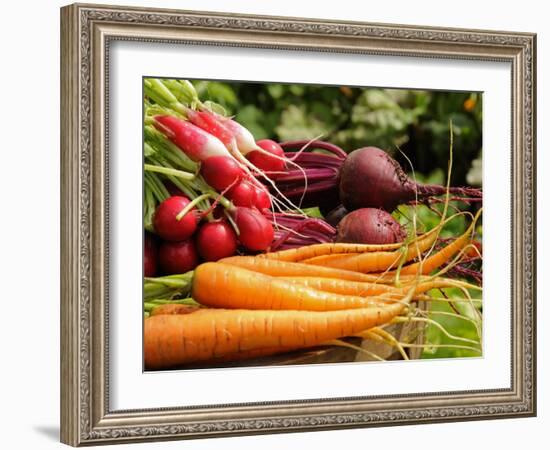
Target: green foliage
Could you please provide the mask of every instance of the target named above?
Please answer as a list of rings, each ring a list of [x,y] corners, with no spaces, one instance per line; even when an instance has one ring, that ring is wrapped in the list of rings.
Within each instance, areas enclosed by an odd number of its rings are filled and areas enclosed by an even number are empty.
[[[472,321],[476,322],[481,329],[481,310],[479,304],[466,302],[454,302],[453,305],[456,311],[453,310],[449,303],[441,301],[432,301],[430,307],[429,318],[435,321],[449,333],[460,338],[464,338],[479,342],[480,338],[477,332],[476,327]],[[438,327],[431,323],[426,327],[425,334],[426,332],[425,341],[427,345],[422,354],[422,359],[441,358],[470,357],[482,356],[479,351],[462,348],[444,347],[446,345],[454,345],[474,347],[479,347],[467,342],[463,342],[449,337]],[[464,297],[462,293],[456,289],[444,289],[445,294],[449,297]],[[430,295],[435,298],[441,298],[442,294],[438,291],[431,291]],[[473,299],[480,293],[472,291],[471,295]],[[457,311],[461,317],[457,317],[456,313]],[[468,321],[463,318],[472,319]]]
[[[376,146],[391,152],[404,166],[405,160],[396,149],[401,149],[411,161],[416,171],[427,174],[438,168],[446,168],[449,151],[449,124],[452,119],[456,155],[451,184],[464,185],[473,160],[480,155],[482,132],[482,96],[476,93],[397,89],[389,89],[271,83],[267,84],[256,83],[205,81],[193,81],[200,99],[216,102],[252,132],[256,139],[270,138],[278,141],[319,138],[335,143],[347,151],[366,146]],[[481,182],[478,170],[473,175],[474,185]]]

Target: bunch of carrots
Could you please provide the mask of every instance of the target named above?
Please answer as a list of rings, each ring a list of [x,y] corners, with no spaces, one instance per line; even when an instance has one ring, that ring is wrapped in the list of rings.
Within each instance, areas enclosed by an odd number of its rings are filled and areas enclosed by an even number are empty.
[[[235,256],[201,264],[192,272],[177,276],[146,279],[146,296],[158,298],[145,303],[147,312],[144,325],[144,356],[146,369],[172,368],[200,362],[216,363],[266,356],[335,343],[346,337],[359,336],[364,338],[384,336],[383,327],[391,323],[409,320],[429,320],[414,315],[416,301],[435,300],[426,293],[435,289],[458,288],[470,301],[469,290],[479,288],[460,280],[443,277],[446,271],[467,252],[472,251],[472,235],[481,210],[472,220],[466,232],[437,251],[434,247],[443,224],[452,218],[442,220],[439,226],[402,244],[375,245],[330,243],[313,245],[252,256]],[[174,296],[191,296],[180,301],[168,300]]]

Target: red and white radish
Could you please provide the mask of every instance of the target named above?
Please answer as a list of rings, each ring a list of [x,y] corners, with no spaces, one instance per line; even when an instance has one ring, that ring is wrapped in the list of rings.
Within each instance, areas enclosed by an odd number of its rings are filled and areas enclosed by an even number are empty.
[[[159,266],[163,274],[167,275],[174,274],[182,274],[194,269],[199,264],[199,259],[195,244],[191,238],[186,240],[177,242],[164,242],[159,246],[158,255],[158,260]]]
[[[240,206],[247,207],[251,208],[256,206],[256,198],[257,192],[256,187],[246,180],[242,180],[235,185],[227,192],[226,196],[232,201],[235,206]]]
[[[255,166],[259,169],[265,172],[281,172],[285,170],[285,158],[284,151],[280,145],[276,142],[268,139],[264,139],[256,142],[257,146],[264,150],[263,152],[258,150],[253,150],[247,154],[247,159]],[[276,179],[278,174],[274,173],[270,173],[269,175],[271,179]]]
[[[194,161],[205,161],[207,158],[215,156],[226,156],[232,158],[225,145],[216,137],[188,121],[169,115],[159,115],[154,117],[154,124],[157,129],[162,132],[190,158]]]
[[[206,182],[212,187],[218,191],[223,191],[229,187],[242,177],[244,173],[240,166],[234,158],[226,156],[214,156],[207,158],[201,163],[200,172]]]
[[[268,249],[272,243],[274,236],[274,230],[271,222],[264,217],[258,210],[244,207],[237,207],[230,213],[239,231],[238,239],[246,249],[254,251],[262,251]]]
[[[222,258],[231,256],[235,254],[237,250],[237,235],[231,226],[226,221],[219,220],[203,224],[197,233],[196,240],[197,249],[201,257],[206,261],[216,261]]]
[[[172,196],[160,203],[155,211],[153,219],[153,224],[155,232],[163,239],[169,241],[181,241],[189,238],[196,230],[198,221],[195,208],[193,208],[186,214],[178,220],[178,216],[184,208],[188,206],[190,202],[188,198],[181,196]]]
[[[271,201],[271,197],[267,189],[263,187],[257,187],[256,185],[255,190],[256,191],[255,198],[255,205],[259,210],[270,209],[272,205]]]

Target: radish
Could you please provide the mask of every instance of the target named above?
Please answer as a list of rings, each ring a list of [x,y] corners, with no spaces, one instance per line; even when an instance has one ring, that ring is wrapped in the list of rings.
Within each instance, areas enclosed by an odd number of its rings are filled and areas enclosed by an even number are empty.
[[[257,194],[256,187],[246,180],[242,180],[231,188],[227,193],[227,197],[232,201],[235,206],[252,207],[256,207],[256,200]]]
[[[239,231],[239,241],[246,249],[254,251],[262,251],[269,248],[274,238],[274,230],[272,224],[258,211],[251,208],[241,207],[237,207],[230,213]]]
[[[153,235],[146,232],[144,236],[144,255],[143,259],[144,269],[144,277],[155,277],[157,270],[157,246],[156,241]]]
[[[212,156],[203,161],[200,168],[200,173],[208,184],[215,189],[222,192],[244,175],[243,171],[235,160],[234,158],[226,156]]]
[[[397,162],[384,151],[375,147],[367,147],[355,150],[348,155],[336,146],[325,142],[294,141],[280,144],[286,150],[299,149],[310,143],[310,149],[318,148],[329,151],[332,155],[327,154],[298,152],[285,154],[303,168],[307,177],[307,187],[303,176],[298,173],[289,172],[277,178],[277,185],[285,196],[295,199],[305,195],[306,200],[312,196],[322,200],[324,194],[331,201],[319,205],[322,209],[330,210],[329,206],[336,207],[337,203],[330,205],[335,199],[334,195],[335,191],[339,193],[339,199],[347,210],[370,207],[393,211],[397,205],[413,202],[417,197],[419,201],[430,201],[433,197],[445,195],[446,187],[438,185],[427,185],[416,183],[408,177]],[[482,189],[462,187],[450,187],[449,192],[458,196],[455,200],[470,202],[481,201]]]
[[[271,201],[271,197],[269,193],[266,188],[259,187],[255,187],[256,194],[255,197],[255,205],[259,210],[270,209],[272,204]]]
[[[187,107],[186,111],[186,115],[189,121],[198,127],[219,139],[226,147],[230,146],[234,138],[234,134],[219,117],[223,116],[219,116],[214,113],[207,110],[201,111],[196,111]]]
[[[257,151],[270,155],[273,160],[276,156],[257,145],[250,131],[232,119],[219,114],[208,109],[198,101],[196,93],[190,84],[186,84],[183,96],[180,92],[182,88],[179,83],[165,82],[159,79],[147,79],[144,83],[146,95],[152,99],[163,108],[167,108],[187,117],[188,121],[165,115],[154,116],[155,126],[177,145],[194,161],[203,161],[210,156],[227,154],[233,156],[239,163],[251,182],[258,185],[262,184],[254,176],[262,177],[287,204],[286,206],[296,210],[297,205],[288,200],[269,177],[243,156],[253,151]],[[191,108],[179,101],[190,102]],[[274,204],[281,204],[280,200],[274,198]],[[197,128],[201,130],[204,134],[196,133]],[[220,145],[225,147],[225,152],[220,149]],[[204,133],[211,138],[206,139]],[[199,111],[193,110],[199,106]]]
[[[227,191],[226,196],[232,201],[235,206],[254,207],[260,210],[271,208],[271,197],[266,188],[264,187],[256,186],[245,180],[241,180],[240,182]]]
[[[222,258],[231,256],[235,254],[237,249],[237,237],[235,232],[231,226],[225,221],[214,221],[205,224],[199,228],[196,238],[196,243],[199,254],[206,261],[216,261]]]
[[[219,139],[188,121],[169,115],[158,115],[154,117],[154,124],[157,129],[162,132],[190,158],[194,161],[203,161],[212,156],[225,156],[231,159],[231,155],[225,146]]]
[[[280,172],[285,170],[285,158],[284,151],[280,145],[274,141],[267,139],[256,141],[257,146],[266,151],[264,152],[254,150],[247,154],[247,157],[250,162],[259,169],[268,172]],[[277,174],[270,174],[271,179],[276,179]]]
[[[401,242],[406,238],[406,233],[402,226],[394,219],[392,215],[385,211],[380,209],[370,208],[360,208],[346,215],[339,223],[337,227],[337,231],[336,242],[366,244],[388,244]]]
[[[194,269],[198,265],[199,261],[198,255],[193,240],[189,239],[184,241],[174,242],[164,242],[160,245],[158,253],[158,260],[161,271],[166,275],[175,274],[182,274]]]
[[[194,208],[178,220],[177,216],[190,203],[189,199],[183,196],[173,196],[168,198],[159,204],[154,214],[153,221],[154,230],[159,236],[165,240],[172,241],[181,241],[189,238],[195,232],[197,225],[197,216]]]
[[[243,156],[255,151],[259,154],[265,155],[274,161],[280,161],[276,167],[284,167],[286,158],[279,156],[276,149],[271,145],[271,150],[267,151],[258,145],[256,143],[253,136],[248,129],[232,119],[208,110],[196,111],[187,108],[187,117],[192,123],[206,132],[214,136],[225,145],[229,153],[240,163],[242,168],[248,176],[250,182],[260,188],[261,184],[253,175],[263,178],[277,193],[282,200],[286,201],[288,208],[297,209],[297,206],[287,199],[283,193],[279,191],[272,179],[266,175],[262,169],[254,165],[253,163]],[[297,165],[289,161],[287,162],[292,165]],[[302,170],[298,165],[298,171]]]

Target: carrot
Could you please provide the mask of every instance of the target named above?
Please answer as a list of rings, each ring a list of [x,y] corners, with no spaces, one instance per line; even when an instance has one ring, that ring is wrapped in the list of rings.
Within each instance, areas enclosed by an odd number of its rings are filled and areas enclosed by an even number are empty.
[[[155,307],[151,310],[150,315],[153,316],[157,315],[174,314],[187,314],[193,312],[200,307],[181,304],[176,303],[174,304],[167,303],[169,304],[162,304]]]
[[[273,277],[242,268],[218,263],[205,263],[196,268],[193,282],[192,297],[198,302],[206,306],[218,308],[231,308],[265,310],[295,310],[324,311],[377,306],[384,302],[373,297],[353,295],[345,295],[316,290],[299,283],[293,283],[280,278]]]
[[[375,296],[383,294],[394,294],[399,297],[407,294],[407,288],[398,288],[390,285],[382,284],[359,282],[328,278],[304,277],[281,277],[279,278],[291,283],[303,285],[316,290],[328,292],[336,294],[356,296]],[[414,291],[415,296],[433,289],[445,288],[457,286],[456,281],[443,278],[430,279],[422,280],[421,278]]]
[[[332,253],[334,254],[322,255],[313,257],[302,260],[300,262],[305,264],[326,265],[330,265],[328,263],[348,258],[353,256],[357,256],[362,253]]]
[[[327,243],[317,244],[257,255],[258,258],[263,258],[291,262],[299,262],[321,256],[337,254],[363,253],[370,252],[385,252],[397,250],[405,246],[401,242],[392,244],[364,244],[342,243]],[[411,245],[429,238],[432,241],[437,238],[439,232],[443,225],[451,219],[451,217],[430,230],[412,240]]]
[[[315,258],[303,261],[310,264],[325,266],[362,273],[377,272],[385,271],[397,266],[402,261],[406,262],[420,255],[431,247],[437,238],[437,233],[430,233],[412,243],[408,246],[392,252],[367,252],[357,255],[334,259],[324,259],[320,260]]]
[[[336,278],[344,280],[376,283],[376,282],[392,284],[394,280],[388,276],[382,276],[375,274],[364,274],[351,271],[294,262],[281,261],[276,259],[272,259],[249,256],[235,256],[219,260],[220,263],[237,266],[260,273],[277,277],[285,276],[304,276],[328,278]],[[402,282],[413,281],[415,276],[401,278]]]
[[[351,335],[388,322],[402,311],[406,305],[399,303],[393,303],[380,307],[324,312],[284,311],[259,311],[212,309],[200,309],[189,314],[177,315],[159,315],[146,318],[144,322],[144,359],[146,369],[159,369],[196,362],[213,360],[230,356],[235,356],[242,352],[260,351],[262,356],[284,352],[290,349],[312,347],[327,341]]]
[[[426,275],[444,264],[471,242],[475,225],[480,215],[482,210],[480,209],[465,232],[451,243],[423,261],[422,261],[402,267],[397,271],[387,273],[390,275],[396,274],[398,271],[400,275]]]
[[[358,253],[377,251],[384,251],[395,250],[401,247],[403,243],[387,244],[380,245],[364,244],[336,243],[322,243],[274,252],[258,255],[258,258],[263,258],[291,262],[296,262],[320,256],[335,254]]]

